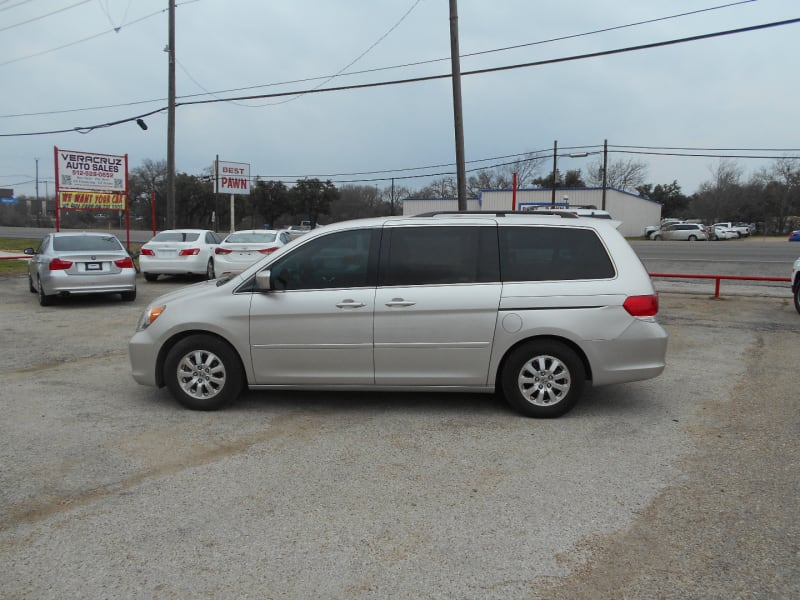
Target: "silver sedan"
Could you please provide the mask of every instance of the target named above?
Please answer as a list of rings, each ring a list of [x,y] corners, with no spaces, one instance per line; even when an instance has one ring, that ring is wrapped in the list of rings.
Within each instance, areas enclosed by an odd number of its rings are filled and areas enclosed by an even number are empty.
[[[37,249],[28,248],[23,252],[31,256],[28,266],[28,280],[30,292],[38,294],[39,303],[43,306],[49,305],[56,296],[65,297],[71,295],[103,293],[120,293],[123,301],[133,301],[136,297],[136,274],[134,262],[117,237],[111,234],[84,232],[55,232],[45,236]]]

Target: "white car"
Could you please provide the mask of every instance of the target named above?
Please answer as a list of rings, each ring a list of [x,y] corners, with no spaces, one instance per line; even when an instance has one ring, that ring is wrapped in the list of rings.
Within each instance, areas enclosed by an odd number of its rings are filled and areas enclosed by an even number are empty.
[[[712,224],[712,229],[718,226],[731,229],[735,231],[738,238],[744,237],[748,237],[750,234],[750,227],[747,225],[742,223],[724,222],[716,223]]]
[[[216,275],[220,276],[240,273],[255,262],[291,241],[291,236],[287,230],[278,230],[253,229],[255,230],[241,230],[229,234],[214,251],[215,267]]]
[[[714,225],[711,229],[711,235],[710,239],[715,240],[721,240],[738,239],[740,236],[739,232],[736,229],[722,225]]]
[[[208,279],[215,278],[215,259],[214,250],[222,240],[221,236],[214,231],[198,229],[177,229],[160,232],[140,248],[139,267],[146,281],[155,281],[160,274],[175,275],[204,275]]]

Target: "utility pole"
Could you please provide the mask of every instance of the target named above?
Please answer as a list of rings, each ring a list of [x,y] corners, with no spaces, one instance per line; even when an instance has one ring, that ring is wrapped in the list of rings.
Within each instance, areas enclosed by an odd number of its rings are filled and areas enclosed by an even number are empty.
[[[452,78],[456,154],[458,198],[458,210],[463,212],[467,210],[466,193],[466,177],[464,143],[460,64],[458,34],[457,0],[449,0]]]
[[[166,194],[168,227],[174,229],[176,225],[175,218],[175,98],[176,94],[175,87],[175,0],[168,0],[169,6],[169,26],[168,49],[168,115],[167,148],[167,187]]]
[[[607,138],[604,142],[603,163],[602,190],[602,210],[606,210],[606,198],[607,176],[607,161],[608,149]]]
[[[554,141],[553,154],[552,187],[551,206],[555,208],[556,185],[557,163],[557,141],[558,140]]]

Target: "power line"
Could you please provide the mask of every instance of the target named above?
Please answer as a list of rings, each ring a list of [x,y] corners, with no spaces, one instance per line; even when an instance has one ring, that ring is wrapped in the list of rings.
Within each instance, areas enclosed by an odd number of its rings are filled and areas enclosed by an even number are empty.
[[[87,3],[92,0],[82,0],[67,7],[64,7],[46,14],[38,16],[15,24],[0,28],[0,32],[2,32],[35,22],[36,21],[58,14]]]
[[[209,91],[204,88],[189,74],[186,68],[180,65],[185,74],[199,87],[203,90],[203,93],[180,95],[178,99],[194,98],[204,96],[212,96],[218,98],[220,94],[309,82],[322,80],[326,83],[336,77],[360,75],[449,61],[451,58],[442,58],[349,72],[343,72],[363,56],[366,52],[333,75],[327,75],[227,89],[225,90]],[[737,5],[751,3],[757,0],[740,0],[740,1],[693,11],[681,13],[575,34],[500,48],[463,54],[459,58],[467,58],[475,56],[512,50],[609,32],[697,14],[732,7]],[[130,106],[165,101],[161,98],[119,104],[41,112],[6,115],[0,115],[0,118],[51,115]],[[404,20],[420,1],[418,0],[389,31],[367,50],[369,51]],[[144,18],[158,15],[161,11]],[[200,0],[190,0],[195,2]]]
[[[52,48],[31,54],[0,62],[0,67],[25,60],[45,55],[70,47],[92,40],[111,33],[118,33],[122,26],[120,26],[91,35],[81,39]],[[129,22],[126,27],[136,24],[165,12],[169,9],[162,9]],[[176,7],[200,1],[201,0],[185,0],[185,1],[175,5]]]
[[[478,75],[570,62],[670,46],[784,26],[800,22],[800,18],[791,19],[729,30],[609,50],[531,62],[461,72],[462,76]],[[238,101],[291,96],[299,94],[312,94],[382,87],[447,79],[451,77],[450,73],[437,75],[423,76],[412,78],[319,89],[314,89],[235,97],[224,99],[198,100],[178,103],[175,106],[190,106],[232,101]],[[53,134],[73,132],[88,133],[96,129],[105,128],[130,122],[165,111],[168,107],[162,107],[152,111],[115,121],[97,125],[39,132],[0,134],[0,137],[16,137]]]

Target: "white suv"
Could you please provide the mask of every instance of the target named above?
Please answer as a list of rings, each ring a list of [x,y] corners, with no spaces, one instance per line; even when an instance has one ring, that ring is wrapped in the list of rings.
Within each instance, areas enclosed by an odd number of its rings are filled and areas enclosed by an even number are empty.
[[[144,385],[167,386],[178,401],[192,409],[213,410],[236,398],[243,388],[266,389],[501,392],[513,407],[529,417],[556,417],[570,410],[580,396],[586,381],[601,385],[653,378],[664,370],[667,336],[655,319],[659,303],[647,272],[612,220],[569,216],[510,213],[460,213],[367,219],[333,224],[309,233],[248,268],[243,273],[162,296],[147,307],[128,346],[135,381]]]

